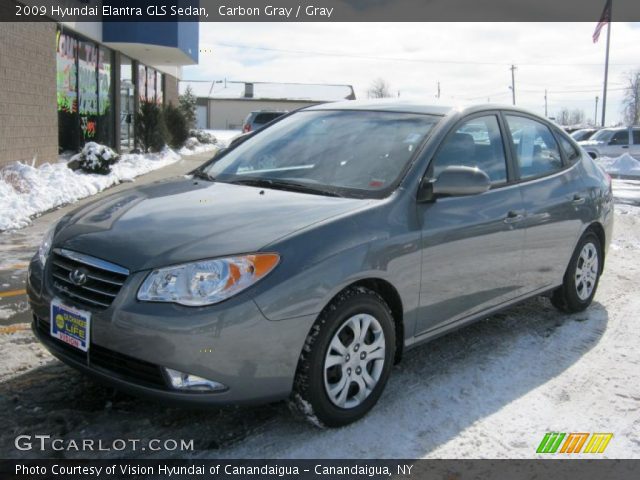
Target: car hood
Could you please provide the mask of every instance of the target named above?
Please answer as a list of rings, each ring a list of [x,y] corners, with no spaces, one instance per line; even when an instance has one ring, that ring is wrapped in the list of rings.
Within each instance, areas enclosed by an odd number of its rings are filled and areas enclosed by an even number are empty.
[[[63,220],[54,240],[53,248],[64,248],[101,258],[135,271],[219,256],[254,252],[293,232],[364,206],[371,202],[366,200],[342,198],[205,181],[187,177],[153,184],[119,193],[91,203],[75,211]]]

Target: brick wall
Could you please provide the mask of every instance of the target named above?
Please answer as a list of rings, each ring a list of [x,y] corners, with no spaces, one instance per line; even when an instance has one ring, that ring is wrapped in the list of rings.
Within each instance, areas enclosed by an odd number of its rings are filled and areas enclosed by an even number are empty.
[[[0,25],[0,166],[17,161],[30,162],[35,159],[38,164],[57,160],[58,150],[58,128],[56,102],[56,64],[55,41],[56,28],[53,22],[36,22],[30,23],[5,22]],[[13,2],[2,2],[1,8],[8,8]]]
[[[164,87],[165,85],[164,100],[165,104],[171,103],[176,106],[179,104],[179,99],[178,82],[177,78],[167,74],[164,74]]]

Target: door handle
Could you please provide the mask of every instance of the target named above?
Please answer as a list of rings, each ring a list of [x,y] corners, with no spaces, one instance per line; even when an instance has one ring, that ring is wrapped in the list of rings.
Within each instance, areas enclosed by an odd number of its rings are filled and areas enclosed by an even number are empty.
[[[630,147],[627,145],[622,145],[621,148],[623,149],[627,149]]]
[[[522,221],[524,217],[521,213],[511,210],[513,211],[509,211],[504,219],[504,223],[509,223],[507,224],[516,223]]]
[[[575,205],[581,205],[585,203],[586,199],[583,197],[577,194],[573,196],[572,200],[572,204]]]

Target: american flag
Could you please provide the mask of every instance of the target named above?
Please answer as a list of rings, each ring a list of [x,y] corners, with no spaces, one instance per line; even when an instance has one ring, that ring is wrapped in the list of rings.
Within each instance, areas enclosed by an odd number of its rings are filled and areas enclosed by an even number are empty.
[[[611,21],[611,4],[612,0],[607,0],[600,19],[597,25],[592,37],[593,39],[593,43],[596,43],[598,41],[602,28],[606,25]]]

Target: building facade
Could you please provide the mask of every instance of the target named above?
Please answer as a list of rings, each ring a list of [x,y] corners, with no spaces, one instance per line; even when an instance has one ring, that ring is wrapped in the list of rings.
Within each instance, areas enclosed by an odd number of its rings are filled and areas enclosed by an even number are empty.
[[[0,30],[0,166],[17,161],[39,163],[56,161],[61,151],[78,151],[88,140],[108,145],[123,153],[134,148],[135,113],[141,102],[178,103],[178,84],[183,66],[198,63],[198,22],[137,23],[133,22],[49,22],[19,23],[2,23]],[[2,1],[3,9],[11,3]]]
[[[304,107],[327,102],[355,99],[355,94],[351,85],[340,85],[252,82],[200,81],[182,81],[180,85],[180,90],[183,94],[189,86],[197,99],[197,127],[205,129],[221,129],[238,130],[242,129],[244,120],[250,112],[264,110],[291,111]]]

